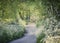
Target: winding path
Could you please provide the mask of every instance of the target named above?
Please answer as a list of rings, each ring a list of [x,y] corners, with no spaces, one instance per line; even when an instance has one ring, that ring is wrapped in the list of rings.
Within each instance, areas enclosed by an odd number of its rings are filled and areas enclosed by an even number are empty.
[[[9,43],[36,43],[36,33],[37,29],[35,24],[30,24],[26,26],[27,34],[24,34],[26,35],[22,38],[15,40]]]

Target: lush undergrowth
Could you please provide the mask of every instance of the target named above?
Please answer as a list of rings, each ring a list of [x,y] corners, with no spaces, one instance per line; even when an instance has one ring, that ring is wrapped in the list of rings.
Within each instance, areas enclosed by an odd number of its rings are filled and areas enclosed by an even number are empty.
[[[43,7],[41,7],[43,9],[41,10],[41,14],[42,16],[41,17],[44,17],[39,19],[37,23],[37,27],[41,26],[41,25],[45,27],[43,29],[47,39],[48,37],[56,37],[56,36],[60,36],[60,13],[59,12],[60,12],[60,1],[59,0],[40,0],[41,5],[40,6],[42,5]],[[41,42],[42,39],[44,39],[44,35],[42,34],[43,36],[41,36],[41,33],[40,36],[37,39],[38,42],[37,43],[44,43],[44,42]],[[51,42],[48,42],[48,43],[51,43]],[[54,43],[53,41],[52,43]],[[40,38],[40,37],[42,37]],[[41,39],[41,38],[43,38]],[[52,39],[51,40],[52,40]],[[55,40],[54,40],[55,41]],[[57,43],[57,42],[56,43]]]
[[[44,26],[44,28],[42,28],[44,32],[44,33],[41,33],[37,39],[37,43],[44,43],[44,40],[46,41],[46,38],[48,38],[48,37],[56,37],[56,36],[60,36],[60,21],[58,22],[54,17],[51,17],[51,18],[47,18],[48,19],[42,20],[39,25],[37,25],[38,27],[41,26],[41,25]],[[44,35],[44,34],[46,34]],[[46,38],[45,37],[46,36]],[[40,28],[41,29],[41,28]],[[45,38],[45,39],[44,38]],[[52,39],[51,40],[52,40]]]
[[[38,36],[37,41],[37,43],[44,43],[45,38],[46,36],[44,32],[40,32],[42,33]]]
[[[10,41],[14,40],[18,38],[22,38],[20,37],[24,36],[25,30],[23,26],[17,25],[12,25],[0,24],[0,43],[8,43]]]

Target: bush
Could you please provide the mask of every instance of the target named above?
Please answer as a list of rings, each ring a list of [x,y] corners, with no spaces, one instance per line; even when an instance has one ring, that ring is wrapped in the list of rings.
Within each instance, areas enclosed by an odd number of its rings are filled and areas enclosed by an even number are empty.
[[[19,25],[8,25],[2,24],[4,25],[0,25],[0,43],[6,43],[12,40],[19,38],[23,36],[25,31],[24,27]]]
[[[37,39],[37,43],[43,43],[44,41],[45,35],[46,34],[42,32],[38,37]]]
[[[40,25],[39,26],[41,25],[44,26],[43,30],[44,30],[45,35],[47,39],[48,37],[60,36],[60,21],[58,21],[55,19],[55,17],[46,18],[44,21],[40,22]],[[41,33],[40,36],[38,37],[38,40],[37,40],[38,42],[37,43],[43,43],[44,39],[43,38],[44,38],[44,36],[41,36]],[[43,41],[41,42],[41,40],[43,39]],[[42,34],[43,35],[43,34]],[[40,37],[41,37],[41,38]],[[42,37],[43,37],[43,38]],[[41,39],[42,38],[42,39]]]

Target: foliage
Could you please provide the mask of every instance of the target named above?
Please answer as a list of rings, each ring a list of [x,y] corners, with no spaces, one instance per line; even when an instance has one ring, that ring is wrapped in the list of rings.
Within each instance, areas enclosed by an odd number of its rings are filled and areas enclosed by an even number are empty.
[[[0,43],[6,43],[12,40],[14,40],[23,36],[25,31],[24,27],[17,25],[9,25],[3,24],[1,25],[0,26]]]
[[[57,31],[60,30],[60,26],[59,28],[60,22],[60,12],[59,14],[60,10],[60,7],[59,9],[60,5],[60,0],[40,0],[40,1],[42,4],[40,6],[42,5],[44,7],[40,7],[44,10],[40,12],[44,12],[43,11],[47,13],[42,13],[40,14],[46,17],[43,18],[38,20],[37,25],[38,26],[42,25],[43,26],[45,27],[44,30],[47,38],[49,35],[50,37],[54,36],[52,37],[56,36],[60,36],[60,32]],[[38,38],[39,38],[39,37],[38,36]]]
[[[53,35],[57,33],[55,31],[60,29],[59,25],[60,27],[60,0],[10,0],[4,1],[6,0],[0,0],[0,17],[1,21],[6,21],[6,23],[14,23],[12,22],[17,23],[21,25],[23,24],[24,26],[24,23],[32,22],[36,23],[38,27],[42,25],[43,26],[45,27],[44,30],[46,34],[46,36],[54,36],[56,35]]]
[[[44,43],[44,39],[46,35],[45,34],[44,32],[40,32],[42,33],[38,36],[37,41],[37,43]]]

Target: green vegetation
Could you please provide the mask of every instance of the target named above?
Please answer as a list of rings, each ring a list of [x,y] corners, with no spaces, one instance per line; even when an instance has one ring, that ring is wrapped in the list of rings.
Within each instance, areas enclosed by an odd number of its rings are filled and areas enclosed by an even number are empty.
[[[46,35],[45,34],[44,32],[40,32],[42,33],[38,36],[37,41],[37,43],[44,43],[44,39]]]
[[[10,40],[15,39],[15,37],[19,37],[19,32],[21,34],[25,33],[23,32],[22,33],[18,30],[23,29],[24,32],[25,28],[24,30],[23,27],[30,22],[32,23],[36,23],[37,27],[44,26],[43,31],[44,31],[44,35],[43,33],[39,35],[42,35],[37,38],[38,42],[36,43],[44,43],[39,41],[43,40],[41,39],[44,39],[45,35],[47,36],[45,37],[52,36],[54,37],[55,36],[60,36],[60,32],[56,32],[60,29],[60,0],[0,0],[0,22],[3,23],[4,25],[1,24],[0,28],[1,30],[0,29],[3,38],[0,38],[5,40],[5,41],[5,42],[3,40],[2,43],[4,42],[5,43],[6,42],[8,42],[6,40],[8,39]],[[17,30],[19,31],[15,32],[15,29],[14,27],[13,29],[13,26],[18,27]],[[11,29],[12,29],[12,30],[9,29],[11,28],[7,28],[8,27],[10,26],[8,25],[13,25]],[[6,39],[6,37],[4,35],[8,36],[7,37],[7,39]],[[6,28],[5,23],[6,25],[7,23],[7,27]],[[11,32],[11,33],[9,32],[12,31],[13,30],[14,30],[13,32]],[[11,37],[9,36],[10,35],[11,35]],[[10,34],[9,34],[7,33],[10,33]],[[16,36],[15,34],[16,33]],[[14,35],[14,38],[13,36]]]
[[[8,25],[4,24],[6,25],[3,24],[1,25],[0,26],[0,43],[6,43],[13,40],[17,39],[23,36],[24,36],[25,29],[23,29],[25,28],[19,25]]]
[[[60,12],[59,14],[60,10],[60,7],[59,9],[60,5],[60,1],[58,0],[41,0],[39,1],[43,4],[40,4],[44,7],[42,7],[43,11],[42,12],[44,11],[46,13],[42,13],[44,17],[45,15],[45,18],[39,20],[39,23],[38,21],[37,26],[42,26],[40,25],[44,26],[43,30],[46,32],[44,32],[46,36],[47,39],[49,37],[60,36],[59,34],[60,32],[57,31],[60,29],[59,24],[60,26]],[[39,38],[41,37],[36,38],[39,40],[41,40]],[[42,42],[38,42],[36,43],[40,43]],[[42,43],[44,43],[43,41]],[[44,8],[44,9],[43,10],[43,8]],[[45,40],[46,40],[46,39],[45,38]]]

